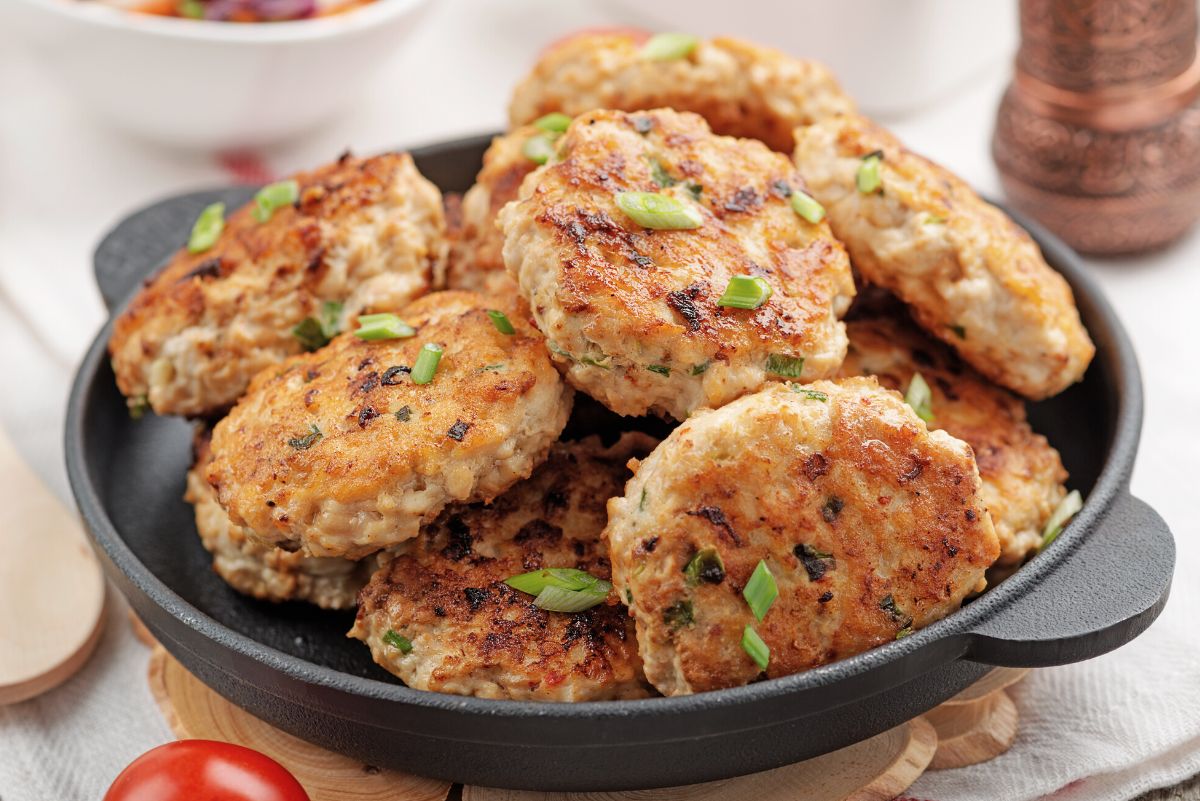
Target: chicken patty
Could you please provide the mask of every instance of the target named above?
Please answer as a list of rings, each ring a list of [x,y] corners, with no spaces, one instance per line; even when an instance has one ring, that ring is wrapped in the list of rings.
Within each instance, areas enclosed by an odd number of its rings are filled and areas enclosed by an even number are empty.
[[[646,697],[632,620],[614,594],[598,605],[579,613],[549,612],[535,605],[532,597],[504,583],[510,577],[546,568],[574,568],[607,581],[611,569],[601,534],[606,522],[606,501],[621,492],[630,473],[624,462],[649,450],[635,434],[604,450],[596,438],[556,445],[545,465],[490,504],[447,509],[407,550],[378,571],[361,594],[357,621],[349,635],[367,642],[376,661],[413,688],[481,697],[547,701],[580,701]]]
[[[412,538],[450,502],[488,501],[534,470],[563,429],[570,411],[571,393],[547,356],[544,341],[529,321],[529,313],[520,300],[490,301],[470,292],[442,292],[426,296],[401,311],[401,317],[417,331],[413,337],[368,341],[346,332],[320,351],[295,357],[258,375],[241,401],[214,429],[208,478],[233,521],[264,542],[313,555],[356,558]],[[445,350],[430,382],[415,382],[414,369],[427,344]],[[515,333],[503,334],[488,316],[489,309],[502,309]]]
[[[558,143],[557,155],[523,182],[520,200],[507,205],[500,216],[505,236],[504,257],[553,353],[573,384],[624,416],[653,412],[684,420],[697,407],[722,405],[775,379],[815,380],[835,373],[843,358],[847,340],[840,319],[855,294],[846,252],[823,222],[812,223],[793,210],[788,197],[804,185],[788,160],[757,142],[713,135],[698,115],[661,110],[633,114],[605,110],[577,116]],[[685,210],[695,228],[657,231],[637,222],[619,204],[641,192]],[[719,303],[733,277],[765,285],[770,294],[758,308],[737,308]]]
[[[326,609],[347,609],[355,606],[357,595],[379,564],[374,556],[355,561],[336,557],[311,557],[277,548],[265,547],[246,535],[242,528],[231,523],[228,513],[218,503],[215,492],[205,478],[209,459],[209,431],[199,433],[196,442],[197,461],[187,475],[185,500],[193,505],[196,525],[203,547],[213,556],[213,570],[236,591],[257,599],[276,602],[305,601]]]
[[[623,496],[610,500],[606,535],[611,551],[614,585],[635,616],[640,651],[648,680],[667,696],[706,691],[798,672],[867,650],[927,625],[956,610],[967,593],[983,588],[985,570],[998,556],[997,539],[980,494],[980,482],[970,447],[942,431],[929,431],[904,400],[867,377],[799,385],[775,385],[716,410],[701,412],[682,424],[638,467]],[[759,602],[758,618],[744,592]],[[772,579],[778,592],[771,604]]]
[[[716,133],[761,140],[776,151],[790,153],[793,146],[793,128],[833,115],[852,112],[855,106],[837,84],[830,72],[818,63],[796,59],[769,48],[726,37],[699,41],[691,52],[672,60],[654,60],[643,54],[644,37],[626,33],[599,33],[575,37],[549,50],[515,89],[508,112],[513,127],[531,122],[545,114],[557,111],[573,116],[596,109],[639,110],[669,108],[701,114]]]
[[[846,323],[851,344],[841,371],[842,376],[872,375],[885,387],[905,393],[918,372],[931,389],[929,429],[942,429],[972,446],[982,482],[981,495],[992,518],[1000,546],[999,565],[1018,564],[1040,546],[1045,523],[1065,495],[1066,472],[1059,455],[1043,436],[1034,432],[1027,421],[1024,403],[1011,393],[992,384],[960,361],[948,347],[930,338],[898,315],[858,317]]]
[[[182,248],[117,319],[109,347],[118,386],[133,407],[148,403],[157,413],[205,416],[227,409],[238,399],[256,373],[305,348],[293,329],[308,318],[317,319],[326,304],[342,304],[341,321],[350,320],[364,308],[397,308],[427,291],[436,265],[445,258],[444,219],[439,191],[419,174],[408,154],[388,154],[370,158],[341,157],[337,162],[295,177],[299,189],[297,202],[276,209],[265,223],[258,220],[253,202],[230,215],[217,242],[198,254]]]
[[[497,226],[497,214],[508,202],[517,199],[522,180],[540,165],[526,153],[528,141],[535,138],[545,138],[546,144],[550,142],[545,132],[531,125],[494,138],[483,158],[483,165],[474,184],[464,195],[461,202],[461,222],[452,238],[447,268],[447,284],[450,289],[465,289],[489,295],[516,293],[516,284],[506,271],[502,255],[504,236]]]
[[[1095,349],[1080,319],[1069,285],[1047,264],[1034,240],[1000,210],[982,200],[966,183],[945,169],[909,151],[889,132],[858,115],[826,119],[796,132],[795,160],[814,196],[826,207],[833,232],[846,244],[855,267],[866,281],[885,287],[910,306],[917,322],[991,380],[1034,400],[1052,396],[1082,378]]]

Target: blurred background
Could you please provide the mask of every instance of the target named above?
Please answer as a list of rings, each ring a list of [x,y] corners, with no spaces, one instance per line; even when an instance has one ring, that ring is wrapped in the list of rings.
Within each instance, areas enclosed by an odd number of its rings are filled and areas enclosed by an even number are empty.
[[[1003,194],[990,146],[1002,98],[1011,81],[1018,44],[1018,0],[741,0],[735,3],[659,0],[375,0],[341,15],[306,21],[253,24],[173,19],[123,11],[95,0],[0,0],[0,343],[0,421],[23,457],[65,503],[70,503],[60,448],[69,377],[106,316],[90,273],[92,248],[120,217],[166,195],[236,182],[256,183],[331,160],[347,148],[367,154],[503,128],[509,92],[545,46],[580,29],[629,26],[739,36],[827,62],[865,110],[892,128],[912,149],[935,158],[992,198]],[[1016,797],[1030,797],[1099,775],[1108,776],[1106,795],[1067,792],[1064,798],[1127,798],[1148,787],[1180,781],[1200,770],[1200,712],[1159,697],[1158,655],[1169,650],[1196,665],[1183,698],[1200,699],[1200,661],[1194,629],[1195,577],[1187,577],[1160,622],[1126,649],[1092,663],[1039,672],[1018,697],[1025,728],[1002,770],[1027,780]],[[1148,392],[1142,451],[1132,487],[1174,526],[1182,564],[1200,564],[1200,533],[1191,507],[1200,421],[1195,413],[1200,334],[1193,301],[1200,293],[1200,240],[1190,232],[1165,249],[1087,261],[1129,330],[1138,351]],[[126,695],[107,693],[102,703],[86,684],[0,713],[0,755],[7,735],[19,735],[27,753],[70,754],[81,734],[72,728],[83,714],[109,713],[122,737],[97,743],[63,775],[24,778],[22,786],[0,787],[3,799],[86,798],[130,758],[167,737],[162,720],[133,672],[143,670],[136,654],[111,637],[101,648],[90,681],[130,687]],[[1175,31],[1179,13],[1194,54],[1194,0],[1108,1],[1110,24],[1124,16]],[[1182,133],[1136,157],[1186,179],[1200,151]],[[928,798],[996,797],[992,783],[949,772],[913,789]],[[1030,141],[1073,142],[1086,154],[1087,134],[1046,124]],[[311,0],[260,0],[260,11],[285,15],[310,8]],[[174,4],[164,8],[198,15],[235,6],[232,0]],[[1099,185],[1115,174],[1092,163],[1080,172]],[[1066,3],[1104,18],[1105,0]],[[1152,63],[1164,50],[1138,44],[1139,59]]]

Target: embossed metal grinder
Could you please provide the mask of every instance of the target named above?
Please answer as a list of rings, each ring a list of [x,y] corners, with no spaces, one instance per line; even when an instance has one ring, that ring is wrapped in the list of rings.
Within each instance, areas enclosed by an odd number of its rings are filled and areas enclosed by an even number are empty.
[[[1020,0],[1021,38],[1014,79],[1001,101],[991,148],[1010,203],[1045,224],[1078,250],[1096,254],[1130,253],[1162,246],[1181,236],[1200,216],[1200,63],[1197,59],[1197,0]]]

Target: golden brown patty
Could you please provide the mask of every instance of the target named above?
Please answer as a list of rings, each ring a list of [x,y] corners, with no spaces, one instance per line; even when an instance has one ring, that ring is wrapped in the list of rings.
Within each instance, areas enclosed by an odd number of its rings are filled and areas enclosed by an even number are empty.
[[[424,293],[445,250],[443,213],[439,191],[419,174],[408,154],[388,154],[366,159],[347,157],[317,170],[295,176],[301,190],[297,204],[277,209],[265,224],[252,215],[253,203],[229,215],[222,235],[215,245],[198,254],[182,249],[117,320],[109,347],[119,388],[134,404],[145,400],[161,414],[208,415],[232,406],[256,373],[303,349],[291,330],[304,319],[317,314],[325,300],[345,303],[344,320],[369,307],[395,308]]]
[[[1095,352],[1065,280],[1046,263],[1036,243],[1003,212],[980,199],[967,184],[947,170],[907,150],[889,132],[858,115],[846,115],[797,130],[796,163],[815,196],[826,208],[833,231],[847,246],[856,269],[869,282],[888,288],[910,306],[917,322],[992,381],[1036,400],[1058,393],[1082,377]],[[867,193],[856,187],[856,179],[865,156],[881,152],[879,189]]]
[[[358,557],[417,536],[420,524],[433,519],[448,502],[488,501],[534,470],[558,436],[569,414],[571,394],[550,362],[544,344],[519,300],[492,302],[470,292],[444,292],[423,297],[400,314],[418,332],[411,338],[366,342],[347,332],[318,352],[295,357],[257,376],[243,399],[214,429],[209,479],[235,523],[247,527],[267,544],[286,544],[315,556]],[[418,386],[409,373],[425,343],[439,343],[445,351],[432,382]],[[504,310],[517,333],[501,334],[485,312],[494,306]]]
[[[1024,403],[1009,392],[992,384],[958,359],[948,347],[928,337],[900,316],[889,315],[855,319],[846,323],[851,345],[841,371],[843,376],[874,375],[884,387],[906,393],[914,374],[919,372],[931,389],[933,418],[928,427],[943,430],[971,445],[982,481],[981,495],[994,523],[1001,550],[998,564],[1018,563],[1039,546],[1046,521],[1067,492],[1063,484],[1068,477],[1057,451],[1028,425]]]
[[[449,288],[477,291],[487,295],[516,293],[516,284],[506,272],[502,254],[504,238],[496,223],[499,211],[509,202],[516,199],[523,179],[539,165],[523,152],[527,142],[533,137],[542,136],[544,132],[531,125],[495,138],[483,157],[483,166],[470,190],[463,196],[461,204],[461,225],[452,240],[447,270],[447,284]]]
[[[719,134],[759,139],[777,151],[791,152],[793,128],[831,115],[851,112],[855,107],[823,65],[793,58],[778,51],[723,36],[700,42],[688,56],[670,61],[649,60],[642,55],[643,38],[629,34],[607,33],[578,36],[548,51],[515,89],[509,111],[513,126],[528,123],[549,112],[558,111],[572,116],[603,107],[632,111],[667,107],[701,114]]]
[[[204,548],[213,556],[213,570],[234,589],[257,599],[279,602],[296,600],[309,602],[321,608],[344,609],[354,607],[358,593],[379,564],[373,555],[357,562],[337,557],[312,557],[264,546],[247,536],[241,527],[233,525],[205,477],[210,456],[208,432],[199,432],[196,441],[197,458],[195,466],[188,472],[185,499],[194,506],[195,523]]]
[[[982,587],[984,572],[999,554],[996,537],[979,492],[980,482],[969,446],[941,431],[929,431],[903,399],[867,378],[804,385],[775,385],[716,410],[700,412],[676,429],[637,469],[623,496],[610,500],[606,537],[610,545],[615,587],[634,613],[647,679],[667,696],[745,684],[764,674],[741,644],[746,626],[752,627],[770,649],[767,677],[787,675],[856,654],[936,621],[958,608],[965,595]],[[761,560],[777,581],[778,597],[759,623],[742,593]]]
[[[547,462],[532,475],[486,506],[480,504],[446,510],[407,550],[377,572],[363,592],[356,624],[350,635],[367,642],[376,661],[414,688],[482,697],[548,701],[582,701],[647,696],[631,620],[614,594],[604,603],[578,614],[548,612],[532,604],[532,597],[508,587],[505,578],[549,567],[575,568],[608,580],[611,567],[600,535],[606,521],[606,500],[621,492],[629,473],[625,460],[650,448],[637,438],[626,438],[607,451],[594,439],[555,445]],[[389,631],[408,639],[412,648],[407,653],[386,640]]]
[[[833,375],[843,359],[846,342],[840,317],[855,292],[846,254],[824,223],[810,224],[791,208],[787,194],[804,186],[787,159],[756,142],[713,135],[700,117],[667,109],[634,114],[602,110],[577,117],[559,141],[557,156],[525,180],[520,199],[500,213],[505,236],[504,257],[567,379],[620,414],[639,415],[652,411],[683,419],[695,408],[720,405],[782,376],[780,364],[802,365],[801,381]],[[651,230],[635,222],[617,204],[618,193],[629,191],[665,193],[700,214],[701,226],[688,230]],[[760,276],[773,291],[763,306],[750,310],[717,306],[734,275]]]

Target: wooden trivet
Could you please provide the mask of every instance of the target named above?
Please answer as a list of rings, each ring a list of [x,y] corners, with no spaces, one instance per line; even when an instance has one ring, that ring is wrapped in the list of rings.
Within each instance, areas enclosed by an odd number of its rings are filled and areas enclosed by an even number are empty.
[[[5,501],[0,506],[0,615],[0,706],[26,700],[60,685],[84,665],[102,636],[106,587],[98,562],[83,534],[77,517],[62,506],[20,457],[4,432],[0,429],[0,483],[5,487]]]
[[[150,687],[171,729],[178,737],[217,740],[244,745],[268,755],[288,768],[306,789],[312,801],[444,801],[451,787],[450,783],[372,767],[308,743],[270,725],[230,703],[198,680],[160,646],[156,646],[151,656],[148,671]]]
[[[564,793],[521,791],[468,786],[462,788],[462,801],[737,801],[746,798],[764,801],[886,801],[900,795],[927,769],[959,767],[984,761],[1006,751],[1016,731],[1016,709],[1004,691],[1029,671],[998,669],[933,711],[861,743],[801,763],[745,777],[661,790],[603,793]],[[444,801],[452,785],[391,770],[377,770],[284,733],[226,701],[193,676],[161,647],[155,644],[149,667],[149,683],[166,719],[177,736],[222,740],[242,744],[270,755],[293,772],[315,801]],[[939,732],[948,738],[940,744]]]

